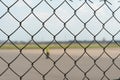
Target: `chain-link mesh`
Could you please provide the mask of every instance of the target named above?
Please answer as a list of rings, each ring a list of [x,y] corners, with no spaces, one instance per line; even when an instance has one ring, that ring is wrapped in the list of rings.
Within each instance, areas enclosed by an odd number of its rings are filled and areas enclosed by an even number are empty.
[[[0,58],[0,80],[111,80],[116,79],[120,77],[120,48],[119,50],[120,44],[119,38],[120,32],[120,15],[119,17],[120,9],[120,5],[119,1],[109,1],[105,0],[101,1],[94,0],[83,0],[79,1],[75,0],[35,0],[0,0]]]

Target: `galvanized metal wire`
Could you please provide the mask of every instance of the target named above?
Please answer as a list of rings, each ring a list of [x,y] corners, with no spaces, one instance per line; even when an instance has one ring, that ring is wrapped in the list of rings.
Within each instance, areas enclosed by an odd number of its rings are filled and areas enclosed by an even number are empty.
[[[78,6],[77,8],[73,7],[71,3],[75,4],[74,3],[74,0],[61,0],[59,5],[51,5],[50,1],[53,2],[56,0],[36,0],[36,4],[32,5],[26,0],[11,0],[9,4],[4,0],[0,0],[0,6],[3,6],[4,12],[3,10],[1,14],[0,12],[0,24],[4,24],[5,25],[0,25],[0,32],[2,36],[0,37],[6,37],[2,42],[1,40],[0,46],[1,50],[3,49],[4,45],[9,44],[10,44],[15,47],[16,50],[18,50],[18,53],[9,63],[4,57],[0,56],[0,62],[6,64],[7,64],[6,68],[2,68],[2,70],[0,72],[0,77],[1,77],[7,73],[9,71],[11,71],[14,75],[12,76],[17,76],[18,79],[15,80],[24,80],[24,77],[29,74],[30,71],[34,69],[41,77],[39,80],[50,80],[46,78],[52,71],[53,69],[57,69],[58,72],[65,77],[61,80],[72,80],[68,77],[74,68],[75,68],[83,74],[82,80],[88,80],[92,79],[88,76],[89,71],[90,73],[94,67],[97,67],[97,70],[103,74],[103,76],[96,80],[111,80],[111,78],[109,75],[108,77],[109,71],[113,66],[120,72],[120,63],[116,63],[117,60],[120,60],[120,54],[113,58],[107,51],[107,49],[110,45],[114,43],[117,47],[119,50],[120,46],[119,41],[114,38],[117,36],[119,36],[120,32],[120,27],[118,30],[115,34],[112,34],[108,29],[107,24],[113,19],[118,23],[116,24],[120,24],[120,17],[119,19],[117,13],[119,13],[120,7],[120,6],[119,6],[113,10],[111,7],[112,3],[111,1],[106,0],[100,1],[101,5],[97,8],[95,9],[91,6],[94,4],[95,4],[93,0],[81,0],[78,2],[82,2]],[[48,56],[47,55],[45,51],[47,47],[48,47],[54,43],[58,45],[63,51],[62,55],[58,58],[55,60],[50,57],[51,56],[48,57],[52,65],[45,73],[43,73],[34,65],[36,64],[40,64],[38,63],[44,55]],[[24,54],[24,50],[27,46],[31,44],[31,43],[37,46],[42,52],[34,61],[32,61]],[[20,47],[15,42],[12,38],[15,33],[21,29],[29,36],[30,40],[24,43],[23,42],[24,46]],[[26,71],[21,74],[20,74],[12,67],[14,64],[21,56],[24,58],[30,67],[28,67]],[[32,33],[27,30],[26,29],[24,25],[25,22],[28,21],[31,15],[42,25],[36,24],[37,25],[41,26],[36,32]],[[53,17],[54,17],[62,24],[62,28],[56,33],[51,32],[47,27],[48,22],[51,23],[49,20]],[[52,38],[52,40],[48,41],[46,46],[44,47],[41,46],[42,43],[38,42],[35,37],[41,32],[42,32],[42,30],[46,31]],[[5,24],[10,22],[4,22],[2,19],[6,17],[6,15],[9,15],[12,19],[17,25],[17,27],[11,31],[11,33],[5,31],[8,31],[2,28],[2,26],[7,25]],[[74,17],[83,25],[83,28],[79,30],[77,34],[75,34],[69,29],[68,24]],[[75,42],[83,51],[82,55],[75,59],[71,56],[67,50],[70,49],[68,48],[74,44]],[[69,70],[64,72],[57,63],[65,56],[63,55],[67,55],[67,56],[73,64]],[[36,11],[40,9],[38,8],[42,8],[42,6],[40,6],[43,2],[51,11],[49,15],[46,19],[43,19],[37,15]],[[65,47],[63,46],[63,42],[61,42],[56,38],[65,30],[72,36],[73,40],[69,41]],[[93,58],[90,54],[88,50],[90,46],[92,46],[95,42],[102,50],[101,54],[96,58]],[[68,14],[70,15],[67,19],[62,18],[58,13],[59,8],[63,6],[65,4],[70,8],[73,13]],[[78,40],[78,38],[82,33],[85,30],[92,36],[94,40],[93,40],[86,42],[89,45],[85,46],[81,44],[85,42],[86,41],[83,42]],[[20,11],[21,15],[16,15],[14,9],[19,1],[23,2],[21,3],[21,7],[23,3],[26,7],[27,7],[29,11],[25,11],[26,13],[25,17]],[[95,34],[90,30],[88,26],[91,25],[90,22],[94,18],[99,22],[102,27],[99,31]],[[81,60],[86,54],[92,62],[93,60],[93,64],[89,65],[90,66],[88,70],[84,70],[79,64],[79,63]],[[100,44],[103,42],[101,42],[96,38],[102,33],[100,32],[105,31],[112,39],[108,41],[105,44],[107,45]],[[99,62],[100,58],[104,55],[106,55],[109,60],[112,63],[108,65],[106,69],[103,69],[100,64],[99,66]],[[89,17],[86,17],[87,20],[82,19],[82,17],[80,15],[79,10],[83,8],[85,6],[86,6],[90,9],[92,13],[88,13]],[[104,7],[109,10],[108,18],[104,21],[100,18],[104,16],[99,16],[98,13]],[[8,28],[5,28],[9,30],[9,27],[6,26],[4,26]],[[61,14],[66,16],[68,16],[65,14]],[[21,18],[18,18],[18,16],[21,16]],[[5,80],[4,78],[0,80]],[[5,21],[9,21],[10,20],[5,20]],[[15,25],[11,25],[9,26],[13,26]],[[116,77],[116,79],[118,78],[120,77]],[[56,80],[58,79],[54,79],[52,80]],[[46,34],[42,35],[45,36],[45,35]],[[119,0],[118,3],[119,5]]]

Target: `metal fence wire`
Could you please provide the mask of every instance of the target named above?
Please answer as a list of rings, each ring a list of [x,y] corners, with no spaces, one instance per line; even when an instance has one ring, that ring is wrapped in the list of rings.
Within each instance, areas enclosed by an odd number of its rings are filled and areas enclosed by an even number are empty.
[[[108,80],[119,79],[120,75],[120,43],[119,39],[120,33],[120,15],[119,17],[120,9],[120,2],[115,0],[111,1],[105,0],[101,1],[97,0],[57,0],[6,0],[0,0],[0,56],[0,80]]]

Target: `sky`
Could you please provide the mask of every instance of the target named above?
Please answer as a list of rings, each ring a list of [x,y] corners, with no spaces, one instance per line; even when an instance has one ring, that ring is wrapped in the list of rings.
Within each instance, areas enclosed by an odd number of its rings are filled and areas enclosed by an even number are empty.
[[[76,36],[76,40],[83,40],[81,41],[88,40],[94,40],[94,36],[96,36],[95,39],[98,40],[104,40],[102,39],[108,40],[112,40],[112,36],[114,35],[114,40],[120,40],[120,31],[119,33],[120,27],[120,14],[119,16],[120,10],[120,2],[119,4],[117,0],[109,0],[110,3],[112,3],[112,5],[106,2],[106,3],[109,7],[109,9],[106,5],[102,5],[104,4],[103,0],[101,3],[100,0],[90,0],[94,2],[92,3],[91,3],[87,0],[88,4],[92,7],[92,9],[85,3],[83,6],[84,0],[78,1],[80,0],[73,0],[73,2],[66,0],[68,2],[64,2],[59,8],[59,6],[64,0],[38,0],[19,0],[17,1],[19,2],[15,3],[16,0],[2,0],[2,2],[0,2],[0,40],[6,40],[8,39],[7,35],[11,36],[10,37],[10,40],[15,41],[27,41],[31,40],[31,36],[35,36],[32,38],[36,41],[51,41],[53,40],[53,36],[57,36],[55,38],[55,40],[60,41],[65,41],[74,40],[74,36]],[[94,11],[96,11],[96,13],[97,19],[94,15]],[[10,7],[9,12],[7,12],[7,7]],[[30,5],[28,6],[23,2],[25,1],[28,4]],[[33,13],[31,13],[31,8],[33,8]],[[76,10],[76,15],[74,15],[74,10]],[[114,18],[112,15],[112,10],[114,13]],[[102,23],[104,24],[105,22],[104,29],[103,28],[103,27]],[[49,5],[45,3],[47,2],[50,4]],[[38,5],[36,5],[40,2],[42,2]],[[52,10],[55,10],[55,14],[53,13],[54,11]],[[84,23],[86,23],[86,26],[84,26]],[[92,18],[90,21],[89,19],[92,17]],[[70,8],[69,4],[70,5],[72,6]],[[2,3],[3,1],[4,3],[4,4]],[[110,19],[109,21],[107,20]],[[21,21],[21,26],[20,24]],[[66,23],[65,25],[63,24]],[[44,26],[43,24],[44,22]]]

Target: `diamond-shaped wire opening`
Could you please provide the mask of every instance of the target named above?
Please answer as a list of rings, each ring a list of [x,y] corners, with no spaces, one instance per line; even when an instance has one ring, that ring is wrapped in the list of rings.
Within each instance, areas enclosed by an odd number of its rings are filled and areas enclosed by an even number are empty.
[[[3,58],[0,57],[0,75],[4,75],[2,74],[5,73],[8,68],[8,66],[6,62]]]
[[[104,53],[96,62],[97,65],[104,71],[108,69],[112,64],[112,60],[109,56]],[[108,52],[108,54],[109,54],[109,53]]]
[[[22,24],[22,26],[25,30],[29,32],[29,34],[34,35],[38,30],[42,28],[42,24],[35,16],[31,14],[26,20],[25,18],[25,20]]]
[[[75,67],[66,75],[69,80],[82,80],[84,76],[84,73],[76,67]]]
[[[86,4],[83,5],[78,9],[76,13],[79,18],[84,22],[86,22],[91,18],[93,17],[94,13],[92,9]],[[89,13],[89,14],[88,15],[88,13]]]
[[[97,18],[93,17],[86,25],[87,29],[94,35],[98,34],[101,30],[103,28],[101,23],[99,22]]]
[[[93,43],[88,47],[86,52],[93,58],[94,58],[94,60],[100,57],[103,52],[103,48],[99,45],[97,43]]]
[[[3,18],[0,19],[0,27],[5,33],[9,35],[16,30],[19,26],[19,24],[10,14],[6,14]]]
[[[46,56],[44,52],[43,55],[40,56],[39,59],[37,59],[33,66],[42,74],[45,74],[54,66],[52,61],[50,59],[46,59]]]
[[[33,68],[31,68],[31,69],[27,74],[23,76],[22,80],[42,80],[42,75],[41,75]]]
[[[66,27],[71,33],[72,31],[72,34],[76,35],[84,28],[84,24],[75,16],[70,20],[68,20],[70,21],[66,23]]]
[[[61,48],[60,47],[60,46],[56,44],[52,44],[50,47],[49,51],[50,55],[50,58],[55,61],[59,60],[63,55],[64,54],[64,50]]]
[[[109,20],[112,16],[112,13],[109,8],[105,5],[103,6],[99,9],[96,11],[96,15],[99,20],[103,23],[104,23]]]
[[[0,52],[0,56],[3,58],[9,63],[11,62],[18,56],[19,52],[18,50],[14,48],[15,49],[8,49],[10,48],[6,47],[11,45],[7,44],[3,46],[4,47],[5,46],[5,48],[3,49],[1,48]],[[13,46],[12,45],[12,47],[13,47]]]
[[[103,76],[103,72],[96,66],[92,67],[92,68],[87,74],[88,79],[89,77],[89,80],[101,80],[101,79]]]
[[[76,37],[76,39],[79,45],[83,48],[85,48],[90,46],[90,44],[92,44],[94,40],[93,35],[89,34],[91,33],[89,32],[85,29],[83,31],[79,33]]]
[[[74,65],[74,61],[65,53],[64,54],[56,63],[56,66],[64,73],[68,72]]]
[[[3,0],[1,1],[9,7],[13,5],[14,4],[20,0],[9,0],[11,1],[5,0]]]
[[[109,31],[109,34],[110,32],[113,36],[114,35],[119,31],[120,31],[120,26],[119,28],[120,24],[119,22],[117,22],[113,17],[112,19],[108,21],[105,25],[105,29]],[[114,27],[113,28],[113,26],[114,26]]]
[[[10,64],[10,68],[19,75],[21,76],[29,70],[31,66],[31,63],[25,58],[27,57],[25,57],[21,54],[16,58],[18,59],[16,59]]]
[[[10,40],[15,47],[19,49],[21,49],[25,47],[25,46],[29,44],[29,42],[31,39],[30,35],[26,32],[23,28],[19,27],[18,30],[17,30],[10,36]],[[24,35],[24,36],[23,37],[23,35]],[[15,42],[17,43],[14,43]]]
[[[43,0],[41,0],[37,1],[39,0],[24,0],[29,6],[33,8]]]
[[[5,15],[7,11],[7,7],[5,6],[0,2],[0,12],[1,10],[0,14],[0,18],[4,16],[2,15]]]
[[[20,0],[10,8],[10,12],[17,20],[21,21],[31,13],[31,11],[29,7],[21,0]],[[20,17],[20,15],[21,15],[21,16]]]
[[[102,47],[105,47],[106,46],[113,40],[111,35],[105,30],[104,29],[96,36],[96,40],[98,44]]]
[[[74,41],[74,36],[67,30],[65,28],[57,35],[55,39],[56,41],[61,42],[61,43],[58,44],[63,48],[66,48],[70,46],[71,43],[70,41]],[[62,43],[62,42],[64,42]]]
[[[74,12],[72,8],[65,2],[55,11],[57,12],[55,12],[58,17],[64,22],[65,22],[71,18],[73,16]]]
[[[53,41],[53,37],[46,29],[42,28],[43,29],[39,30],[39,32],[35,35],[33,39],[36,44],[41,48],[45,48],[51,44],[54,40]]]
[[[117,79],[116,80],[118,79],[119,80],[118,78],[120,77],[120,71],[116,66],[112,65],[108,71],[106,72],[106,76],[111,80]]]
[[[94,64],[94,63],[93,59],[89,57],[85,52],[84,55],[80,57],[77,61],[77,66],[85,72],[87,72]]]
[[[36,16],[43,22],[47,20],[53,13],[53,11],[51,7],[44,1],[43,1],[36,7],[35,7],[34,11],[33,11]]]
[[[45,27],[54,35],[58,34],[63,28],[64,25],[63,24],[56,16],[52,16],[45,24]]]
[[[19,76],[18,76],[13,72],[9,69],[4,73],[4,74],[0,76],[0,80],[20,80]]]
[[[66,52],[75,60],[76,60],[83,55],[84,51],[84,49],[79,45],[80,44],[75,43],[71,44],[67,49]]]
[[[27,46],[26,48],[22,50],[23,54],[32,62],[34,62],[41,54],[42,56],[42,49],[38,49],[40,48],[34,44],[29,44],[27,49]],[[30,48],[31,47],[33,48]]]

